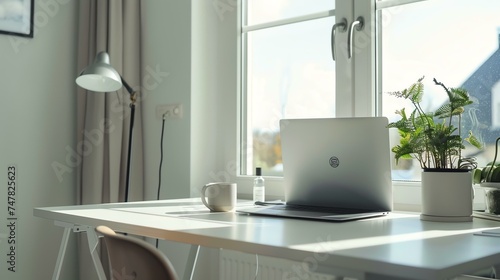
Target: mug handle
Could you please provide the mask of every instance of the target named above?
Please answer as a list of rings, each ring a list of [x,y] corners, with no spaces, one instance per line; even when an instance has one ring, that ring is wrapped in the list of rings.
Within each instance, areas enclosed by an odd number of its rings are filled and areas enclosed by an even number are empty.
[[[218,183],[210,183],[208,184],[207,184],[202,187],[201,194],[202,203],[208,208],[213,211],[213,209],[209,206],[207,200],[206,202],[206,197],[205,193],[207,188],[213,185],[215,185]]]

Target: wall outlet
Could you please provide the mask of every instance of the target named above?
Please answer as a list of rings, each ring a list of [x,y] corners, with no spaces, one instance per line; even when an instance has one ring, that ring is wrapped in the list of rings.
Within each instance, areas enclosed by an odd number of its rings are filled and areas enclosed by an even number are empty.
[[[156,117],[161,120],[165,117],[165,119],[175,120],[176,119],[182,119],[183,112],[182,108],[182,104],[166,104],[164,105],[157,105],[156,108]]]

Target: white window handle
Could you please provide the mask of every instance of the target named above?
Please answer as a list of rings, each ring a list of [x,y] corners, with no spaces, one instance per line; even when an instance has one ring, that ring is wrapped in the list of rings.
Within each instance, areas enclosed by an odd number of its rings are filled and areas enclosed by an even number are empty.
[[[352,57],[353,41],[353,35],[354,29],[355,27],[357,31],[361,31],[363,29],[364,25],[364,21],[363,17],[358,17],[355,22],[354,20],[349,27],[348,36],[348,43],[347,41],[348,47],[348,57],[349,59]]]
[[[347,29],[347,20],[344,18],[342,18],[342,20],[340,22],[336,23],[332,26],[331,35],[331,46],[332,58],[334,62],[336,57],[335,52],[335,41],[336,31],[338,27],[340,31],[341,32],[345,32]]]

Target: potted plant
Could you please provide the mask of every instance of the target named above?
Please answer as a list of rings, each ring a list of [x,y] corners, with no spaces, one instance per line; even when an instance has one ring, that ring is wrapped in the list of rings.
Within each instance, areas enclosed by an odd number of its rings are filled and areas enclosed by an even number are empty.
[[[422,169],[422,220],[443,221],[472,221],[472,201],[473,197],[472,180],[472,171],[477,165],[474,158],[466,158],[462,156],[462,151],[465,147],[466,142],[479,149],[483,146],[470,131],[467,137],[461,137],[461,119],[465,107],[473,103],[466,90],[459,88],[448,88],[442,83],[433,78],[434,83],[445,91],[449,100],[432,113],[424,111],[421,104],[424,93],[423,77],[409,87],[401,91],[390,93],[391,95],[409,100],[413,106],[413,111],[408,114],[404,108],[395,112],[402,118],[388,125],[389,128],[397,128],[400,136],[400,142],[391,149],[394,154],[397,164],[400,159],[414,158],[419,162]]]

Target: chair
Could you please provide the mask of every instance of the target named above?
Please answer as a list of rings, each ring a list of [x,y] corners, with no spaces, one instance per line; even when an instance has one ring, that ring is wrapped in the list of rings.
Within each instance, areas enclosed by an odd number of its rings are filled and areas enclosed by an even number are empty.
[[[110,227],[100,225],[96,228],[96,232],[103,235],[107,250],[111,267],[110,272],[110,278],[118,280],[128,279],[141,280],[154,280],[158,279],[165,280],[179,279],[178,278],[174,269],[168,258],[153,246],[145,241],[132,237],[115,233]]]

